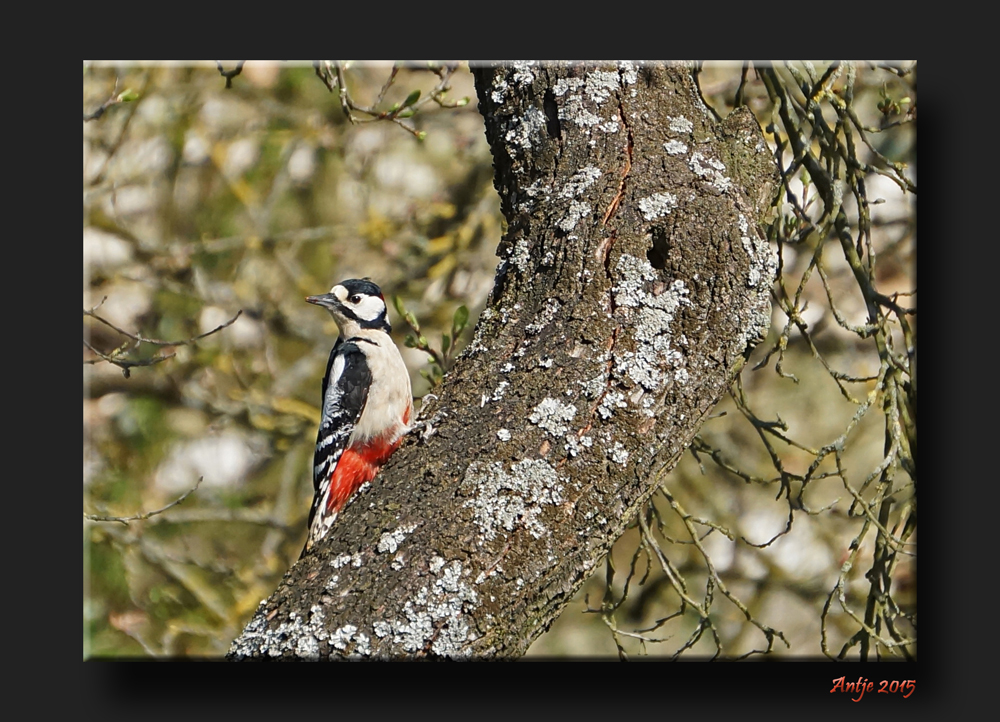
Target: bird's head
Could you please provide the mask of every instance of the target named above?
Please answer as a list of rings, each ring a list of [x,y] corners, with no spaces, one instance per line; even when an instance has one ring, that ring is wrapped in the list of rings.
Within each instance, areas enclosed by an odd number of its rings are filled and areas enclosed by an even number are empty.
[[[354,335],[359,329],[375,329],[390,332],[391,328],[387,316],[387,310],[384,298],[379,286],[367,279],[348,279],[336,285],[326,294],[306,297],[306,301],[327,309],[333,317],[343,335],[348,337]]]

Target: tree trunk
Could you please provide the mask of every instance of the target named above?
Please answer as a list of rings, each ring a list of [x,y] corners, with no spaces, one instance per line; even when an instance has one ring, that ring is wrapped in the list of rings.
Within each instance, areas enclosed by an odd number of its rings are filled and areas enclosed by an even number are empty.
[[[316,551],[295,565],[231,647],[231,658],[362,656],[518,656],[550,625],[675,463],[768,326],[776,258],[757,227],[778,189],[773,160],[752,113],[742,108],[717,124],[702,102],[690,66],[595,66],[514,64],[473,70],[507,228],[500,245],[495,285],[472,341],[421,416],[426,425],[414,431],[371,486],[358,493]]]

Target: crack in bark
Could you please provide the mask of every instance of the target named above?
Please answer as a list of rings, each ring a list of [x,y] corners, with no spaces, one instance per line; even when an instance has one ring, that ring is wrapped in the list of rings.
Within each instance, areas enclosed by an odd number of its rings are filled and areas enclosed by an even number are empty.
[[[618,96],[618,114],[626,133],[626,144],[625,167],[615,196],[607,208],[602,219],[602,225],[606,226],[608,222],[616,212],[624,196],[625,189],[632,167],[632,160],[634,145],[634,136],[625,112],[621,92]],[[592,427],[594,416],[605,397],[609,392],[613,383],[612,373],[619,328],[614,328],[612,333],[608,350],[609,358],[604,389],[590,410],[587,425],[577,433],[578,439]],[[613,319],[616,309],[613,291],[614,279],[611,270],[611,251],[617,236],[617,230],[612,227],[607,238],[598,245],[598,252],[603,255],[603,264],[609,283],[609,310]]]
[[[626,131],[626,165],[621,179],[619,185],[618,191],[606,210],[602,219],[602,225],[606,225],[608,221],[616,211],[624,195],[625,186],[632,167],[632,155],[634,144],[634,140],[631,127],[628,124],[620,94],[618,105],[619,116]]]

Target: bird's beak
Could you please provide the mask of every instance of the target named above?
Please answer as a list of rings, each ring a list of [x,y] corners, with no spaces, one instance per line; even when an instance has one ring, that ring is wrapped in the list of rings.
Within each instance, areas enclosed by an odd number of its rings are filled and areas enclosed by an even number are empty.
[[[305,300],[309,303],[330,309],[340,307],[340,300],[332,293],[326,294],[306,297]]]

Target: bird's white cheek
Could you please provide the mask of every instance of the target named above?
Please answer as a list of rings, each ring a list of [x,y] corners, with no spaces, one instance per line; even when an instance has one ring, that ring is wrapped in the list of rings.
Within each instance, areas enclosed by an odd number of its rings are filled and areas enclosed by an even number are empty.
[[[367,321],[371,321],[379,317],[385,310],[385,305],[381,298],[374,296],[370,296],[364,298],[357,306],[353,307],[355,315],[360,319]]]

